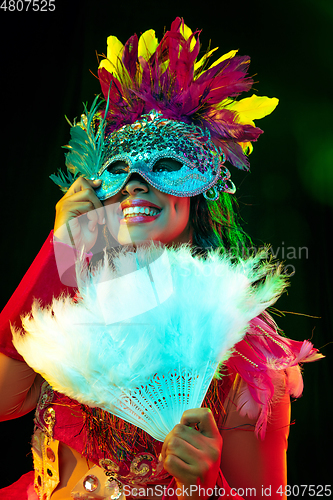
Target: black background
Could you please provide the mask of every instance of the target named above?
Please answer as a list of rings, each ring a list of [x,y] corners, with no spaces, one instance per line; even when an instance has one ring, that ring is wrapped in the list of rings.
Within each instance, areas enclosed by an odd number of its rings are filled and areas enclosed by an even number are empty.
[[[89,71],[97,72],[96,52],[106,54],[106,37],[113,33],[124,43],[133,34],[154,28],[159,40],[176,16],[181,16],[192,29],[202,29],[201,41],[204,52],[211,39],[212,47],[219,46],[218,56],[232,49],[239,49],[239,55],[249,54],[252,59],[250,73],[256,75],[254,88],[257,95],[278,96],[280,103],[274,114],[256,123],[266,131],[255,146],[251,158],[251,175],[236,171],[231,167],[246,228],[257,247],[269,242],[278,258],[284,259],[289,271],[294,271],[289,292],[277,303],[280,310],[320,317],[320,319],[290,314],[277,320],[287,335],[297,340],[310,339],[326,355],[325,359],[304,367],[305,388],[303,397],[292,404],[292,420],[297,423],[291,427],[288,456],[288,484],[329,484],[332,479],[330,459],[332,446],[331,418],[332,406],[332,286],[331,255],[333,162],[332,121],[332,51],[333,5],[326,0],[263,1],[213,2],[118,2],[106,0],[55,0],[55,12],[12,12],[0,9],[1,99],[1,209],[2,270],[1,305],[5,305],[53,226],[55,205],[60,196],[58,189],[47,177],[64,164],[62,146],[69,141],[69,127],[63,115],[72,119],[81,115],[83,102],[91,103],[95,94],[100,92],[99,84]],[[16,421],[0,424],[2,464],[0,486],[5,486],[32,468],[29,441],[33,426],[31,414]]]

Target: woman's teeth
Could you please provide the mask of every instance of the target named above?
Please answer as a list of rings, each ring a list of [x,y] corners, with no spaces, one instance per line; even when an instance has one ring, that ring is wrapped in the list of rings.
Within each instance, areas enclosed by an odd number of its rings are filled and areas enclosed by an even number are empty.
[[[141,207],[138,206],[134,207],[130,207],[123,209],[123,210],[124,217],[131,217],[139,215],[153,216],[159,213],[160,211],[161,210],[150,207]]]

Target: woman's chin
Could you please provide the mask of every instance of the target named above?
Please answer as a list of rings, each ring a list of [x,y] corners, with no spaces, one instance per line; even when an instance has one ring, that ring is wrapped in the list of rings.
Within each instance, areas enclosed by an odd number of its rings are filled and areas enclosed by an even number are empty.
[[[152,241],[159,241],[159,237],[152,232],[148,231],[143,227],[138,225],[132,226],[120,226],[117,238],[118,242],[122,245],[141,245],[149,243]]]
[[[146,237],[142,235],[133,235],[123,237],[119,234],[117,239],[120,244],[120,245],[125,246],[127,245],[132,246],[140,246],[149,244],[153,241],[159,241],[152,238],[146,236]]]

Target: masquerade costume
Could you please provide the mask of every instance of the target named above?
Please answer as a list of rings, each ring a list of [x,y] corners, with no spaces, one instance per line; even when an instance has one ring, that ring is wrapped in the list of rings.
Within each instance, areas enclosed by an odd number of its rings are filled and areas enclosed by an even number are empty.
[[[95,192],[102,201],[119,192],[132,173],[138,173],[151,185],[162,192],[184,197],[202,193],[208,199],[217,199],[220,192],[233,193],[235,189],[224,161],[228,161],[238,168],[249,169],[246,154],[262,131],[254,126],[253,120],[264,116],[274,109],[278,100],[253,96],[239,101],[233,100],[239,93],[250,89],[253,81],[246,75],[250,58],[236,56],[235,50],[223,56],[207,68],[208,59],[215,49],[206,54],[198,61],[199,39],[177,18],[159,44],[152,29],[138,39],[135,34],[123,47],[115,37],[109,37],[107,58],[100,63],[99,76],[105,99],[104,110],[95,102],[78,123],[73,125],[66,160],[69,173],[51,177],[66,191],[78,176],[83,175],[90,179],[101,178],[102,184]],[[100,467],[85,475],[73,494],[74,498],[95,498],[103,480],[109,482],[101,498],[118,498],[122,485],[159,484],[169,480],[157,458],[162,445],[134,426],[105,412],[100,401],[82,397],[86,388],[80,383],[76,393],[73,388],[78,374],[73,372],[59,393],[46,383],[42,385],[36,416],[36,429],[33,439],[35,474],[35,489],[40,498],[50,498],[59,481],[58,446],[63,442]],[[283,394],[299,396],[303,388],[298,363],[317,359],[321,357],[309,342],[295,342],[280,336],[273,321],[264,312],[264,316],[248,318],[246,336],[236,344],[234,352],[225,363],[226,377],[212,383],[204,404],[210,405],[221,430],[226,422],[221,412],[232,384],[239,388],[234,403],[241,414],[257,419],[256,434],[264,439],[271,406]],[[52,239],[49,238],[12,299],[3,313],[1,342],[2,352],[15,359],[22,359],[11,343],[9,320],[19,328],[18,314],[29,314],[34,297],[39,298],[41,306],[47,306],[64,291],[69,294],[61,328],[74,323],[68,316],[83,303],[85,310],[97,310],[99,304],[90,297],[85,303],[82,288],[73,302],[74,290],[61,284],[54,256]],[[49,344],[41,324],[48,316],[38,319],[39,309],[33,308],[35,324],[29,329],[29,319],[24,321],[28,351],[18,347],[31,365],[59,389],[58,373],[65,372],[47,355],[45,365],[38,367],[28,354],[34,328]],[[179,168],[171,172],[159,171],[160,158],[169,158],[178,162]],[[257,279],[280,280],[275,274],[261,267]],[[175,269],[187,259],[197,265],[194,258],[183,251],[175,259]],[[266,300],[266,307],[284,290],[280,283]],[[93,365],[86,368],[94,373],[102,366],[98,356],[92,355]],[[216,285],[209,283],[202,291],[203,297],[216,293]],[[85,327],[86,343],[83,354],[94,341]],[[213,316],[216,306],[205,305],[208,316]],[[64,254],[69,250],[62,243],[54,243]],[[178,305],[173,305],[170,316],[176,316]],[[183,303],[189,294],[183,293],[177,303]],[[142,327],[137,325],[136,338],[142,335]],[[74,357],[67,343],[65,349],[70,358]],[[87,361],[83,360],[79,362],[81,373]],[[58,303],[53,301],[51,320]],[[179,289],[188,284],[179,279]],[[216,271],[221,262],[217,259],[214,265]],[[81,342],[82,328],[76,339]],[[205,261],[201,264],[206,268],[210,264]],[[245,261],[240,264],[245,267],[250,265]],[[31,342],[31,352],[37,347]],[[101,387],[102,397],[107,388]],[[90,409],[86,404],[100,407]],[[21,342],[17,334],[16,346]]]

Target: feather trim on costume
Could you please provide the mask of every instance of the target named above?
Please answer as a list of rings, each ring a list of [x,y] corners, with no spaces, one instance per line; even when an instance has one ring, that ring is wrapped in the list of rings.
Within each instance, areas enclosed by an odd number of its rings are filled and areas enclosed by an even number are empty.
[[[286,278],[268,262],[262,261],[266,256],[265,252],[249,259],[233,262],[226,256],[217,251],[210,253],[205,260],[192,257],[190,246],[183,246],[177,249],[167,249],[151,246],[149,250],[138,248],[136,253],[123,249],[110,265],[105,258],[104,264],[87,276],[79,276],[79,300],[75,304],[69,296],[54,300],[49,310],[41,310],[38,303],[33,304],[32,314],[22,319],[26,335],[13,331],[15,346],[30,366],[39,373],[57,390],[85,404],[102,407],[141,427],[141,423],[116,412],[114,405],[124,404],[124,395],[143,387],[166,384],[164,391],[173,391],[168,381],[177,382],[179,376],[189,384],[182,395],[192,392],[186,399],[187,408],[200,406],[218,363],[228,358],[234,345],[242,339],[251,320],[275,302],[286,286]],[[185,407],[173,420],[176,425]],[[136,402],[140,395],[136,392]]]
[[[263,438],[265,434],[271,406],[280,396],[286,392],[292,396],[299,397],[303,389],[303,382],[299,364],[314,361],[323,357],[308,340],[302,342],[289,339],[279,335],[277,327],[273,319],[265,312],[261,317],[254,318],[250,323],[248,330],[243,340],[235,346],[234,352],[225,363],[231,371],[240,375],[242,381],[236,400],[237,408],[242,416],[246,415],[252,418],[257,418],[256,429],[256,434]]]

